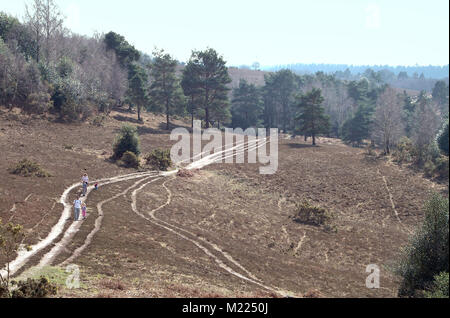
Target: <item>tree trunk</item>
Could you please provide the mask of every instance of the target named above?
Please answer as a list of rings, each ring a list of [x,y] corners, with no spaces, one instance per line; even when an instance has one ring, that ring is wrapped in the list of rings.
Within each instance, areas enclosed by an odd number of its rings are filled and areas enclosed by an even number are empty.
[[[140,117],[141,113],[141,108],[142,107],[138,106],[137,107],[138,121],[142,121],[141,119],[141,115]]]
[[[195,127],[194,126],[194,97],[192,94],[191,99],[191,128]]]
[[[312,145],[315,146],[316,144],[315,138],[315,134],[313,132],[312,137]]]
[[[208,129],[210,124],[209,121],[209,108],[207,107],[206,106],[205,113],[206,129]]]
[[[170,128],[169,113],[169,103],[167,99],[166,102],[166,130],[169,130]]]

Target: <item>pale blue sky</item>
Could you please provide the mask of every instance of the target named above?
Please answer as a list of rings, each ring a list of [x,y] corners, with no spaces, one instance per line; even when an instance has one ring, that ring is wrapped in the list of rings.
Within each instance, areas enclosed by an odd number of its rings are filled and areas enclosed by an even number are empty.
[[[209,46],[217,50],[232,65],[250,64],[257,60],[264,66],[294,63],[327,63],[363,65],[369,64],[410,65],[443,65],[449,63],[449,0],[443,0],[235,0],[126,0],[56,0],[67,17],[66,25],[76,33],[91,35],[96,31],[102,33],[112,30],[123,35],[138,49],[150,54],[154,47],[162,48],[181,61],[187,61],[192,49],[204,49]],[[25,0],[0,0],[0,10],[23,18]]]

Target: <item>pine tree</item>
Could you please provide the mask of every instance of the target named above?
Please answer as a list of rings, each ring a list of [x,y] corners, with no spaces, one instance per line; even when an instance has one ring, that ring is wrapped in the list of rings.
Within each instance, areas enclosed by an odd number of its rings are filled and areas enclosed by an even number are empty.
[[[324,99],[321,94],[321,90],[315,88],[305,94],[300,96],[298,106],[299,110],[299,114],[296,118],[299,122],[300,126],[300,130],[305,136],[307,135],[312,136],[312,145],[316,145],[315,139],[316,135],[324,133],[328,133],[330,125],[329,120],[329,116],[325,115],[323,106],[322,105]]]
[[[129,68],[129,86],[127,94],[129,99],[132,104],[136,105],[138,116],[138,121],[142,121],[141,116],[141,110],[144,105],[148,102],[147,90],[146,88],[148,80],[148,76],[144,69],[140,66],[136,64],[131,64]]]
[[[373,106],[366,103],[362,103],[358,108],[354,116],[345,122],[342,129],[343,140],[347,142],[355,143],[359,146],[363,140],[369,138],[370,134],[370,128],[372,121],[373,110]]]
[[[297,86],[296,78],[292,71],[284,69],[266,76],[265,77],[266,84],[264,88],[265,118],[265,126],[273,128],[275,123],[277,128],[282,128],[285,133],[288,128],[292,127],[291,117],[291,109],[294,103],[294,92]],[[271,119],[267,116],[273,117]]]
[[[151,105],[152,110],[157,111],[164,111],[166,115],[166,129],[169,130],[170,126],[170,115],[173,114],[174,110],[177,106],[180,107],[183,103],[181,89],[179,82],[176,76],[176,71],[177,61],[172,58],[169,54],[165,54],[163,50],[153,52],[154,58],[153,64],[150,67],[150,74],[152,78],[152,83],[150,87]]]
[[[260,118],[262,114],[262,103],[260,93],[257,87],[252,84],[248,84],[245,80],[241,80],[238,88],[233,89],[233,95],[231,111],[232,115],[232,127],[240,127],[244,129],[251,127],[257,127],[260,123]]]
[[[197,69],[198,65],[194,63],[192,58],[186,65],[183,70],[181,84],[184,94],[187,98],[188,111],[190,112],[191,116],[191,127],[193,128],[194,117],[196,114],[198,106],[199,105],[203,104],[201,97],[202,92],[200,86],[199,77],[195,75],[198,73]]]
[[[210,48],[204,51],[194,51],[189,62],[192,66],[192,71],[189,75],[193,77],[190,82],[200,91],[202,106],[205,112],[205,120],[206,128],[209,128],[211,119],[210,114],[213,105],[225,105],[228,98],[227,94],[230,89],[226,86],[231,82],[226,65],[226,63],[223,59],[215,50]]]

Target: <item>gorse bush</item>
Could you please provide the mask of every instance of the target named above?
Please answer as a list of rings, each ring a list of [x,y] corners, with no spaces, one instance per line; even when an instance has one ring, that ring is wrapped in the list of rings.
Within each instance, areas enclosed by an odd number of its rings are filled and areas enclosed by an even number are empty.
[[[300,204],[296,204],[296,213],[293,218],[294,221],[300,223],[317,226],[324,226],[325,230],[336,230],[336,227],[334,225],[335,216],[331,212],[324,208],[312,205],[308,200],[303,200]]]
[[[430,290],[424,292],[424,296],[428,298],[449,298],[449,273],[447,272],[443,272],[434,277],[434,281]]]
[[[119,133],[116,137],[113,148],[113,159],[116,160],[120,159],[127,150],[133,153],[137,156],[140,154],[140,146],[139,139],[136,127],[128,125],[123,125]]]
[[[106,120],[106,116],[104,115],[98,115],[94,117],[92,121],[92,125],[97,126],[103,126],[103,125]]]
[[[49,177],[52,175],[49,173],[41,168],[39,164],[31,160],[27,159],[23,159],[17,164],[13,167],[9,169],[10,173],[27,177],[31,176],[44,177]]]
[[[139,166],[139,160],[135,153],[128,151],[127,151],[122,155],[121,160],[124,166],[128,168],[138,168]]]
[[[449,199],[443,197],[435,193],[425,205],[425,220],[421,227],[411,239],[409,244],[405,247],[402,257],[398,263],[395,272],[403,278],[398,292],[399,296],[421,296],[423,290],[428,289],[434,280],[435,275],[440,273],[449,271]]]
[[[414,146],[413,142],[408,137],[402,137],[393,153],[393,160],[399,163],[412,163],[423,170],[425,176],[431,178],[436,178],[440,180],[447,180],[449,175],[448,160],[448,156],[441,155],[437,142],[433,142],[425,147],[420,149]]]
[[[57,295],[57,289],[56,285],[52,284],[46,277],[42,277],[39,279],[33,279],[29,278],[25,281],[20,281],[18,282],[12,281],[11,284],[14,287],[11,292],[11,298],[43,298],[50,295]]]
[[[393,153],[394,160],[400,163],[401,163],[407,162],[405,163],[412,162],[415,151],[414,153],[414,147],[412,141],[407,137],[402,137],[399,141],[396,148]]]
[[[157,169],[166,171],[172,164],[172,162],[170,156],[170,150],[155,149],[154,151],[153,151],[145,157],[146,161],[146,163],[156,168]]]

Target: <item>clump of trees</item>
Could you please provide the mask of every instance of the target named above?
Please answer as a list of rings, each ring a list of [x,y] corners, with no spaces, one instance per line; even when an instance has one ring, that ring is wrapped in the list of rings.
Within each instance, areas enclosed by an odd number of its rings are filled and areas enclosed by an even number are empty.
[[[54,0],[33,0],[30,6],[26,8],[26,14],[23,22],[4,13],[0,13],[0,104],[10,107],[17,106],[30,113],[42,113],[50,111],[58,115],[61,119],[70,121],[87,119],[93,112],[103,112],[108,113],[111,108],[122,101],[128,85],[126,69],[122,64],[123,54],[118,56],[115,51],[109,49],[104,36],[98,35],[88,38],[73,34],[63,26],[64,18]]]
[[[181,64],[163,50],[154,50],[152,58],[140,52],[121,35],[111,31],[103,35],[97,34],[90,38],[77,35],[64,28],[64,18],[54,0],[32,0],[22,21],[0,12],[0,104],[9,107],[17,106],[30,113],[55,113],[61,120],[70,121],[84,120],[90,117],[105,118],[113,107],[121,107],[127,104],[130,111],[136,110],[138,122],[142,122],[142,110],[166,114],[165,128],[170,129],[172,117],[190,114],[192,125],[195,118],[203,120],[204,127],[227,125],[244,128],[253,127],[277,128],[283,132],[313,137],[313,145],[317,135],[339,138],[352,145],[359,146],[368,143],[381,147],[386,155],[399,153],[398,145],[404,136],[411,142],[410,153],[399,157],[408,158],[418,166],[429,171],[429,175],[445,175],[448,159],[448,125],[443,124],[448,117],[449,101],[449,88],[446,80],[429,81],[417,73],[410,76],[407,69],[396,69],[397,74],[387,69],[367,68],[356,75],[347,69],[330,74],[319,71],[314,74],[295,73],[286,67],[265,75],[264,86],[258,87],[243,80],[233,90],[225,59],[212,48],[193,52],[188,62]],[[417,97],[398,93],[392,86],[412,79],[433,93],[421,92]],[[260,69],[256,63],[253,68]]]

